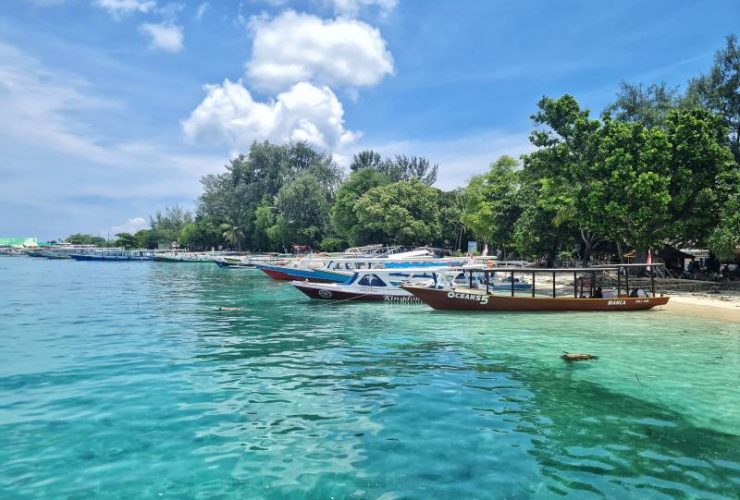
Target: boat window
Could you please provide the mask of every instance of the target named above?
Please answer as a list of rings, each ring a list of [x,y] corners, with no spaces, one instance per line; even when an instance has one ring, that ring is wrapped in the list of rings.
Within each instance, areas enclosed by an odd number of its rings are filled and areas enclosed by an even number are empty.
[[[377,275],[373,274],[365,274],[362,279],[358,283],[358,285],[363,286],[375,286],[380,287],[387,286]]]

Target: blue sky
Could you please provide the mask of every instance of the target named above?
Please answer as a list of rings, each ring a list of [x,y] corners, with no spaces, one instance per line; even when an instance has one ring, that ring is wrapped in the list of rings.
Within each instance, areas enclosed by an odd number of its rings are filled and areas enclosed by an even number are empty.
[[[739,1],[565,1],[269,0],[166,2],[158,0],[3,0],[0,23],[0,235],[29,235],[51,240],[73,232],[110,233],[144,227],[146,216],[175,202],[192,209],[200,190],[199,177],[220,171],[231,156],[255,140],[302,139],[333,153],[341,164],[362,148],[374,148],[386,154],[402,153],[423,155],[440,164],[439,188],[459,186],[501,154],[520,155],[528,150],[529,119],[539,98],[570,93],[597,115],[612,99],[621,81],[680,85],[710,67],[714,53],[740,21]]]

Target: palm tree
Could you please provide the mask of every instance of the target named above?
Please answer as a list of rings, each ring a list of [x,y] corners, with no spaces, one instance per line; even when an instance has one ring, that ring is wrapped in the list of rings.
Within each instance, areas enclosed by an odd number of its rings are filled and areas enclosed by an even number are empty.
[[[224,223],[220,227],[223,237],[225,241],[233,246],[237,246],[237,250],[241,250],[240,246],[241,242],[244,238],[244,233],[241,228],[236,225],[229,224]]]

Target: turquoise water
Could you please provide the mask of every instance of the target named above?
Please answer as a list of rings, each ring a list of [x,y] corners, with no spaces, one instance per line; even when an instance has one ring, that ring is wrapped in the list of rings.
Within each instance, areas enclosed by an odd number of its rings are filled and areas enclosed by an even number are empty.
[[[424,306],[312,302],[286,284],[273,282],[256,271],[220,269],[211,264],[107,263],[1,258],[0,267],[0,498],[500,498],[599,497],[668,498],[674,497],[735,498],[740,490],[740,326],[664,311],[628,313],[474,314],[432,312]],[[558,358],[564,350],[599,354],[598,361],[569,365]],[[241,307],[241,311],[217,311],[218,306]]]

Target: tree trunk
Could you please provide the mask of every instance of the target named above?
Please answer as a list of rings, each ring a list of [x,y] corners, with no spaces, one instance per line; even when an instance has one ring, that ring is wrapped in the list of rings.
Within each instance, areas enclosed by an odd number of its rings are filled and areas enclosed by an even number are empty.
[[[591,235],[587,235],[586,231],[580,228],[580,232],[583,243],[582,264],[584,267],[588,266],[591,257],[592,249],[592,244],[593,246]]]

